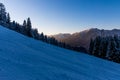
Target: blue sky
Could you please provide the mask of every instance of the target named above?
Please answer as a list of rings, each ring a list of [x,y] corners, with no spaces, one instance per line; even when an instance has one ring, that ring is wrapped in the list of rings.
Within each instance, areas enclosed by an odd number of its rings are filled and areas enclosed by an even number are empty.
[[[110,29],[116,28],[120,29],[120,0],[0,0],[1,3],[2,1],[5,5],[8,13],[9,12],[11,16],[12,21],[13,20],[16,20],[17,22],[22,23],[25,18],[30,17],[32,22],[33,27],[38,28],[39,30],[39,32],[43,32],[46,34],[51,35],[49,34],[65,33],[69,33],[78,32],[87,29],[91,28]]]

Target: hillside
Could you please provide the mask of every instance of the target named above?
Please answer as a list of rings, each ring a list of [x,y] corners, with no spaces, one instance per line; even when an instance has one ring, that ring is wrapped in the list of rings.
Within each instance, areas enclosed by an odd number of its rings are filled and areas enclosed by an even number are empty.
[[[61,41],[66,43],[72,46],[80,46],[85,47],[88,51],[89,45],[91,38],[93,39],[97,37],[98,36],[104,36],[102,37],[109,36],[120,35],[120,30],[119,29],[107,30],[101,30],[96,28],[92,28],[92,29],[81,31],[83,32],[72,33],[74,34],[62,34],[52,35],[59,41]]]
[[[7,29],[0,26],[0,80],[119,80],[120,78],[120,69],[119,71],[120,64],[115,63],[107,61],[94,57],[81,53],[79,53],[64,49],[53,46],[24,36],[18,33]]]

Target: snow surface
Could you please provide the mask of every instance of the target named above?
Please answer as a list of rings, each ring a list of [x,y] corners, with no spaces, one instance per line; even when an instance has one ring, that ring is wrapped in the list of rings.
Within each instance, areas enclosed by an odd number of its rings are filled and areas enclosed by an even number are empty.
[[[44,43],[24,36],[18,33],[7,29],[0,26],[0,80],[119,80],[120,78],[120,64],[119,64],[104,60],[91,56],[81,53],[79,53],[68,50],[53,46],[49,44]]]

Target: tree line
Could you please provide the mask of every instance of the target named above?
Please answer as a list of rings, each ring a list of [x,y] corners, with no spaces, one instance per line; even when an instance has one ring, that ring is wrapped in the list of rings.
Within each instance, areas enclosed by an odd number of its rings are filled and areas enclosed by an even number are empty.
[[[99,36],[94,39],[95,40],[91,39],[89,50],[89,53],[92,55],[102,58],[112,61],[119,63],[120,63],[120,36],[116,35],[112,36],[102,37]]]
[[[77,51],[82,52],[80,51],[85,52],[86,52],[85,48],[81,47],[74,47],[67,44],[63,42],[57,41],[54,37],[50,37],[46,35],[45,36],[43,32],[41,33],[38,32],[38,29],[35,28],[34,30],[32,27],[31,19],[29,18],[26,19],[28,20],[24,20],[22,25],[18,23],[15,21],[11,21],[11,19],[10,14],[6,12],[6,9],[3,3],[0,3],[0,25],[3,25],[5,27],[15,31],[24,35],[35,39],[38,40],[48,43],[54,45],[64,48]]]

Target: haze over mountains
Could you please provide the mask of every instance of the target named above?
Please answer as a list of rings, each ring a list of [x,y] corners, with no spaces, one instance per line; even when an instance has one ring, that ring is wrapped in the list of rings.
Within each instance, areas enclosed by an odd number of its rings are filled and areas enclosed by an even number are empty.
[[[118,35],[119,37],[120,33],[120,29],[106,30],[102,29],[102,30],[96,28],[93,28],[79,32],[73,33],[74,34],[70,34],[66,33],[68,34],[61,34],[63,33],[55,35],[52,36],[56,38],[54,39],[58,39],[56,40],[64,42],[72,46],[77,46],[77,47],[81,46],[87,49],[88,51],[90,40],[96,38],[98,36],[106,37],[107,36],[111,36]]]

